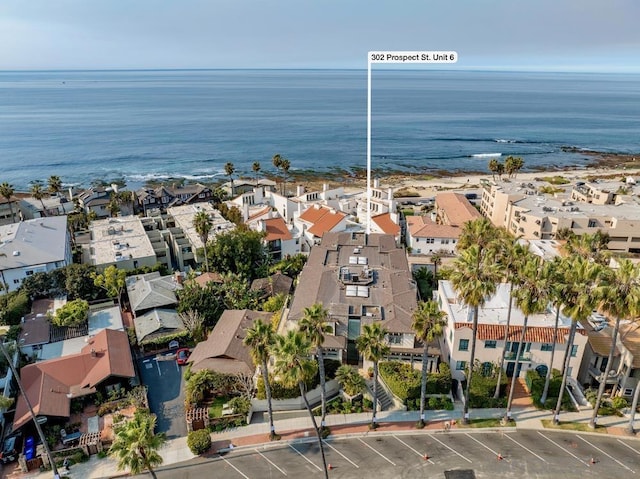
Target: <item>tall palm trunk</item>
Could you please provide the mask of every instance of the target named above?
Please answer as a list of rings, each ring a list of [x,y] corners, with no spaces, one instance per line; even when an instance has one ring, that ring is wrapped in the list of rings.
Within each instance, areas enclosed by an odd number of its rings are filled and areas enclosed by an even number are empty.
[[[12,223],[15,222],[15,216],[12,205],[11,200],[12,199],[8,198],[8,203],[10,210],[11,217],[12,219]]]
[[[597,417],[599,408],[601,404],[605,389],[608,376],[606,369],[605,369],[602,380],[599,385],[596,401],[589,424],[589,428],[596,428],[596,417]],[[616,343],[619,330],[620,318],[617,317],[612,335],[612,341],[607,361],[607,368],[613,364],[613,358],[616,348]]]
[[[640,384],[637,384],[635,389],[630,412],[630,419],[626,431],[630,434],[635,434],[634,424],[636,411],[637,410],[638,402],[640,394]]]
[[[544,387],[543,392],[540,399],[540,402],[543,406],[547,399],[551,376],[552,374],[553,365],[557,341],[560,310],[560,306],[559,303],[556,312],[553,339],[552,346],[551,355],[548,369],[546,374]]]
[[[373,370],[374,374],[373,378],[374,382],[373,387],[373,406],[372,423],[372,427],[375,428],[376,426],[377,411],[378,401],[378,393],[377,395],[378,387],[378,363],[377,361],[373,363]]]
[[[471,353],[468,368],[467,381],[465,393],[465,400],[463,410],[463,424],[469,424],[469,412],[470,392],[475,356],[478,318],[479,306],[474,306],[474,311],[472,329],[472,334]]]
[[[569,368],[571,356],[570,352],[572,348],[576,330],[577,325],[577,321],[572,321],[569,337],[567,343],[567,347],[565,353],[562,380],[557,402],[556,407],[554,411],[553,423],[558,425],[559,420],[562,401],[567,382]]]
[[[326,460],[324,451],[322,438],[320,429],[318,427],[312,410],[305,393],[305,386],[304,382],[300,381],[299,383],[299,388],[306,407],[310,415],[316,434],[322,458],[323,465],[324,471],[325,479],[328,479],[328,472]]]
[[[428,345],[425,340],[423,349],[422,366],[421,386],[420,409],[420,422],[423,426],[426,422],[425,404],[426,396],[427,374],[428,349]]]
[[[525,316],[523,322],[523,327],[522,331],[519,345],[517,351],[514,372],[512,376],[511,381],[510,390],[507,403],[507,410],[506,412],[507,420],[511,420],[511,411],[513,398],[515,389],[515,385],[517,381],[517,377],[519,372],[520,360],[525,339],[528,320],[528,316]]]
[[[267,363],[266,359],[264,359],[261,366],[264,386],[265,386],[265,393],[267,401],[267,405],[268,413],[270,428],[270,439],[273,440],[276,435],[273,418],[272,401],[271,387],[269,381]]]
[[[326,390],[325,369],[323,351],[323,347],[317,347],[317,356],[320,380],[321,394],[321,427],[323,430],[325,426],[326,410]]]
[[[146,454],[143,448],[139,448],[138,451],[145,465],[145,467],[149,472],[154,479],[158,479],[153,468],[149,462]]]
[[[511,315],[512,309],[513,297],[510,290],[510,298],[509,302],[506,326],[504,338],[504,344],[499,365],[498,372],[498,376],[495,390],[494,395],[494,399],[498,399],[500,395],[500,389],[505,358],[507,350],[507,345],[509,337],[509,331]],[[512,289],[512,286],[509,287]]]

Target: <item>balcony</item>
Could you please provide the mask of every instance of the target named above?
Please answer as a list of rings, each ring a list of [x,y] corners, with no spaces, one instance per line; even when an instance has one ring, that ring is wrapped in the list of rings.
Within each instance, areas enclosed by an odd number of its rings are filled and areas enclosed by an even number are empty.
[[[532,360],[531,353],[529,352],[523,352],[520,356],[519,362],[531,362]],[[516,360],[517,352],[512,352],[508,351],[505,355],[505,360],[510,361],[514,361]]]

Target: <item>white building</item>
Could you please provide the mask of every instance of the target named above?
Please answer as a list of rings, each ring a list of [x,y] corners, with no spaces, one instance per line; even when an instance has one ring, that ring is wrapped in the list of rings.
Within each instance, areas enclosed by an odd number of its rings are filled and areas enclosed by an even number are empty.
[[[47,272],[72,264],[72,253],[66,215],[34,219],[0,226],[0,279],[7,287],[10,292],[17,289],[25,278],[37,272]]]
[[[443,355],[450,365],[453,378],[462,381],[465,377],[465,370],[470,359],[471,344],[473,333],[472,326],[473,310],[460,303],[450,281],[439,281],[438,302],[440,309],[447,314],[447,324],[443,337]],[[501,354],[503,349],[509,299],[509,284],[499,284],[495,295],[486,302],[485,306],[479,309],[476,350],[476,360],[487,367],[492,363],[499,364]],[[520,361],[520,371],[516,372],[517,376],[524,377],[527,370],[542,367],[539,371],[548,369],[551,354],[556,312],[550,307],[545,313],[529,316],[523,351]],[[522,331],[524,316],[514,303],[512,310],[509,331],[508,351],[505,362],[505,368],[508,376],[513,376],[515,368],[515,361]],[[588,339],[587,332],[582,326],[578,325],[571,354],[569,374],[572,378],[577,379]],[[559,329],[553,368],[562,370],[563,355],[572,320],[560,314]]]

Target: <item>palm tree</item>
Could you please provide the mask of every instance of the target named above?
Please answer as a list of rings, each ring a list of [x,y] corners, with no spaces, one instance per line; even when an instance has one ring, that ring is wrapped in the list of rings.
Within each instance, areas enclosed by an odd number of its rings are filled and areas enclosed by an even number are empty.
[[[256,367],[260,367],[264,383],[270,427],[270,440],[274,440],[278,437],[275,431],[273,416],[271,388],[269,378],[267,361],[275,344],[275,334],[271,325],[263,322],[259,319],[254,322],[252,327],[246,331],[246,335],[244,341],[244,345],[250,348],[252,359]]]
[[[562,290],[564,307],[562,312],[572,320],[565,354],[561,385],[553,419],[554,424],[558,424],[562,401],[566,387],[575,334],[578,322],[586,321],[598,303],[597,297],[594,293],[596,283],[599,279],[602,270],[600,265],[582,257],[571,257],[563,261],[563,279]]]
[[[226,174],[229,178],[231,191],[231,195],[233,198],[234,194],[233,179],[233,175],[235,171],[235,167],[233,163],[232,162],[228,162],[224,165],[224,169]]]
[[[315,376],[317,370],[314,361],[309,359],[311,343],[300,331],[289,330],[286,336],[276,336],[276,360],[274,369],[279,376],[286,387],[291,387],[298,386],[303,399],[312,421],[321,453],[324,469],[325,479],[328,479],[328,472],[321,432],[316,422],[315,417],[306,396],[306,382]]]
[[[283,174],[283,197],[286,193],[286,185],[288,173],[291,165],[290,166],[290,161],[287,159],[282,159],[281,163],[281,167]]]
[[[618,334],[621,320],[631,320],[638,317],[640,313],[640,269],[628,259],[618,259],[619,266],[615,271],[608,267],[603,270],[601,283],[597,290],[600,311],[615,320],[610,349],[608,356],[607,365],[613,364],[613,357],[615,353]],[[599,385],[596,401],[589,426],[594,429],[596,425],[596,419],[605,389],[607,376],[606,371]]]
[[[15,222],[15,215],[13,211],[12,201],[12,197],[15,191],[12,185],[4,181],[0,186],[0,195],[7,200],[12,218],[12,222]]]
[[[609,259],[608,246],[610,239],[608,233],[603,233],[599,231],[593,234],[571,235],[568,239],[564,247],[568,254],[580,256],[586,259],[591,259],[600,264],[607,264]]]
[[[31,192],[32,197],[41,202],[42,210],[42,215],[46,217],[46,209],[43,200],[45,196],[45,192],[42,185],[42,182],[38,180],[32,182],[30,193]]]
[[[478,245],[481,251],[484,250],[497,239],[504,234],[504,230],[495,227],[488,218],[484,217],[475,220],[466,222],[463,227],[462,232],[456,246],[459,252],[473,245]]]
[[[433,278],[434,289],[438,290],[438,279],[437,274],[438,270],[438,266],[442,264],[442,255],[439,253],[435,253],[431,256],[431,260],[432,262],[434,267]]]
[[[426,421],[425,406],[427,375],[428,351],[428,344],[441,336],[447,323],[445,313],[439,310],[437,303],[434,300],[418,303],[418,308],[413,312],[412,319],[413,319],[412,328],[415,332],[417,337],[423,344],[420,409],[420,425],[423,427]]]
[[[378,396],[377,398],[378,376],[378,362],[390,353],[390,346],[385,342],[385,337],[388,331],[377,322],[370,324],[364,324],[361,335],[357,338],[356,343],[357,348],[366,360],[373,363],[373,410],[371,428],[374,429],[377,427],[376,422]]]
[[[549,364],[546,374],[544,388],[539,402],[544,405],[547,399],[552,373],[558,334],[559,319],[563,297],[562,291],[561,264],[559,259],[554,258],[552,261],[545,261],[540,275],[547,285],[548,289],[548,296],[556,311],[555,317],[554,330],[551,346],[551,352]]]
[[[201,210],[196,213],[193,218],[193,225],[203,244],[204,250],[205,263],[205,267],[206,271],[209,271],[207,248],[207,243],[209,235],[213,225],[213,221],[207,212]]]
[[[51,175],[48,180],[48,190],[50,194],[54,195],[58,195],[62,189],[62,182],[59,176],[55,175]]]
[[[127,468],[134,474],[139,474],[146,469],[150,472],[153,478],[157,477],[153,468],[161,464],[163,460],[157,451],[166,441],[164,434],[154,434],[156,422],[156,416],[142,410],[135,411],[134,418],[116,428],[114,440],[108,453],[118,461],[117,466],[119,470]]]
[[[280,154],[275,154],[272,159],[272,163],[274,166],[278,171],[280,170],[282,166],[283,158]],[[282,183],[281,185],[281,195],[282,193]]]
[[[522,331],[516,355],[514,373],[512,376],[510,390],[507,403],[506,419],[511,421],[511,410],[515,387],[520,365],[520,361],[526,337],[528,319],[530,315],[544,312],[547,308],[548,300],[548,289],[545,281],[540,274],[540,259],[532,254],[530,254],[526,261],[522,266],[519,275],[520,283],[514,294],[517,305],[524,315]]]
[[[325,333],[333,332],[332,326],[326,322],[328,316],[328,312],[321,303],[315,303],[309,307],[303,309],[303,317],[299,323],[300,330],[307,338],[316,349],[316,354],[319,370],[321,393],[321,407],[322,411],[321,420],[321,427],[323,430],[325,426],[326,408],[326,383],[324,363],[323,345],[325,338]]]
[[[347,395],[352,396],[362,393],[366,386],[365,380],[354,367],[344,364],[339,366],[336,372],[335,378],[341,386],[343,390]]]
[[[488,167],[492,174],[493,179],[495,182],[495,175],[498,171],[499,166],[497,166],[501,163],[495,158],[493,158],[489,160]]]
[[[252,171],[254,172],[256,181],[256,187],[258,187],[259,183],[259,177],[258,175],[261,169],[261,166],[259,162],[258,161],[254,161],[252,165]]]
[[[454,268],[450,277],[453,287],[462,303],[472,310],[473,314],[472,329],[472,338],[470,360],[467,369],[467,378],[463,416],[463,423],[469,423],[469,396],[476,351],[478,315],[479,309],[496,291],[496,284],[500,279],[501,275],[499,267],[495,260],[495,253],[490,249],[482,249],[480,243],[473,245],[462,251],[454,263]]]
[[[509,333],[514,293],[520,284],[519,271],[530,255],[528,248],[519,243],[517,239],[510,236],[504,238],[498,253],[498,260],[503,272],[503,277],[509,285],[509,302],[507,312],[507,318],[504,337],[504,344],[498,369],[498,377],[494,394],[494,398],[498,399],[500,395],[500,389],[505,358],[507,351],[507,345],[509,341]]]

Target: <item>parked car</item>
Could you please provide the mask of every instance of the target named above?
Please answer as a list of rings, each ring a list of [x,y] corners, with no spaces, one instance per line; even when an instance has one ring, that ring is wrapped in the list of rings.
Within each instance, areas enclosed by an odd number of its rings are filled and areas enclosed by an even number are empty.
[[[18,458],[22,445],[22,434],[19,432],[11,435],[6,438],[3,443],[3,447],[0,453],[0,461],[3,465],[14,461]]]
[[[189,348],[181,348],[176,351],[176,360],[178,365],[182,365],[186,364],[187,361],[191,353],[191,352]]]

